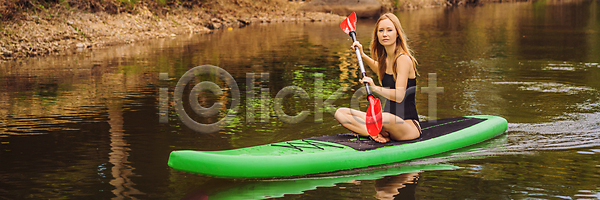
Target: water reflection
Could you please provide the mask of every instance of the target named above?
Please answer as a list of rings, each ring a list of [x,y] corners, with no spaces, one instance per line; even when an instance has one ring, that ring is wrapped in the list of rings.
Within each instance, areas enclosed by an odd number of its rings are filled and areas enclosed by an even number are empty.
[[[501,159],[487,158],[469,161],[458,165],[465,167],[465,170],[457,173],[451,172],[441,172],[439,177],[445,177],[444,180],[456,180],[454,181],[432,180],[424,180],[429,184],[451,188],[469,185],[473,187],[465,187],[460,190],[451,191],[442,187],[438,188],[439,193],[421,193],[426,198],[450,198],[455,199],[474,198],[482,196],[495,199],[502,198],[522,199],[527,198],[540,198],[544,199],[573,198],[580,193],[580,190],[587,190],[586,195],[597,193],[598,189],[596,185],[599,169],[595,160],[598,156],[594,156],[578,154],[574,151],[561,151],[560,153],[554,152],[537,153],[529,155],[521,154],[506,156]],[[485,189],[475,187],[484,185]]]
[[[406,200],[415,199],[415,191],[420,173],[406,173],[398,175],[385,177],[381,179],[375,180],[375,189],[377,193],[375,194],[375,198],[380,199],[401,199]]]
[[[12,192],[6,195],[0,191],[0,196],[19,199],[30,198],[50,199],[71,196],[105,198],[115,197],[120,198],[142,193],[133,187],[133,182],[130,178],[135,175],[128,159],[130,149],[127,142],[124,115],[137,103],[125,100],[128,97],[139,97],[139,91],[151,83],[142,69],[134,72],[126,66],[116,64],[125,62],[115,58],[112,51],[107,52],[99,51],[94,54],[75,56],[36,58],[18,63],[12,62],[3,64],[0,68],[0,125],[0,137],[2,141],[0,148],[0,158],[2,162],[0,176],[17,173],[27,174],[28,178],[14,178],[10,176],[1,182],[8,184],[6,188]]]
[[[327,188],[331,190],[335,190],[352,191],[356,193],[351,196],[359,196],[376,194],[375,197],[379,199],[408,198],[414,200],[416,183],[421,172],[440,170],[455,170],[459,168],[451,165],[437,164],[408,164],[406,165],[387,166],[380,168],[362,169],[357,171],[336,173],[303,178],[291,179],[257,180],[252,180],[228,181],[228,184],[220,184],[222,188],[217,188],[209,182],[201,184],[196,184],[197,189],[187,195],[184,199],[261,199],[283,197],[292,197],[299,194],[309,194],[313,190],[321,188]],[[335,193],[319,195],[319,198],[332,199],[338,199],[342,197]],[[202,177],[190,176],[189,179],[198,179]],[[217,182],[222,181],[217,179],[211,182]],[[364,189],[356,191],[360,187]],[[206,191],[217,191],[211,193]]]
[[[128,160],[130,148],[125,138],[125,134],[123,116],[123,100],[117,97],[113,97],[106,102],[108,109],[108,114],[110,129],[110,146],[109,161],[113,166],[111,169],[111,174],[113,178],[109,183],[115,187],[115,189],[111,191],[116,197],[112,199],[123,199],[127,198],[134,199],[138,199],[130,195],[143,195],[144,193],[132,187],[135,185],[130,178],[136,174],[132,171],[136,168],[130,167]],[[125,93],[126,88],[121,85],[125,76],[122,74],[114,74],[103,79],[111,90],[110,92],[119,96]]]

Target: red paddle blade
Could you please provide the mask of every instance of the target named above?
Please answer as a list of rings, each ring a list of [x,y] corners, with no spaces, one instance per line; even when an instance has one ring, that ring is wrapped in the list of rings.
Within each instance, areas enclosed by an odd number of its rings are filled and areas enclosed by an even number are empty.
[[[379,99],[375,98],[371,95],[367,97],[370,105],[368,109],[367,108],[366,119],[366,127],[368,132],[372,137],[376,136],[381,132],[382,128],[382,113],[380,101]]]
[[[356,29],[356,23],[357,21],[355,12],[354,12],[346,18],[340,25],[341,29],[347,34],[348,34],[352,31],[355,31]]]

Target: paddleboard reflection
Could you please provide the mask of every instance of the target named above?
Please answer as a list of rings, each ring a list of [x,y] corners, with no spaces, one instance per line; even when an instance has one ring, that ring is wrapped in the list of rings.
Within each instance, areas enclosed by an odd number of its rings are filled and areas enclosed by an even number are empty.
[[[443,164],[419,164],[415,165],[408,165],[388,166],[381,168],[357,170],[352,172],[334,173],[316,177],[309,177],[286,179],[252,180],[236,186],[219,190],[211,193],[206,193],[201,189],[187,195],[184,199],[188,200],[215,199],[262,199],[282,197],[286,195],[301,194],[319,187],[335,187],[346,188],[342,184],[348,183],[353,184],[362,184],[362,182],[375,180],[374,189],[376,192],[375,197],[382,199],[392,199],[397,198],[406,199],[414,199],[417,181],[421,172],[439,170],[455,170],[461,168],[453,165]]]

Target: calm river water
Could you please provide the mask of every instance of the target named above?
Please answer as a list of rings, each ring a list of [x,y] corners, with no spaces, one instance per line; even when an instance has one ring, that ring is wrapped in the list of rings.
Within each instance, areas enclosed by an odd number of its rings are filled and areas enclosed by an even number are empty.
[[[180,149],[211,150],[232,149],[309,137],[346,132],[327,111],[315,112],[315,73],[323,73],[323,95],[326,100],[342,85],[353,88],[334,103],[335,107],[350,107],[351,94],[360,87],[356,78],[357,68],[349,37],[340,30],[339,23],[297,23],[257,24],[243,28],[206,35],[183,36],[59,57],[36,58],[17,63],[0,64],[0,199],[200,199],[208,195],[210,199],[251,199],[270,198],[293,199],[388,199],[394,196],[405,199],[599,199],[600,194],[600,2],[596,0],[566,1],[543,0],[530,3],[505,3],[468,7],[425,9],[398,13],[419,63],[418,87],[427,87],[429,73],[436,73],[438,86],[445,89],[437,97],[437,118],[482,114],[498,115],[508,119],[509,127],[505,134],[484,143],[432,157],[377,167],[295,179],[259,180],[214,178],[178,172],[167,167],[169,152]],[[231,74],[241,91],[239,112],[230,125],[215,133],[207,134],[197,133],[181,121],[175,110],[174,91],[180,77],[191,68],[206,64],[217,66]],[[290,115],[306,110],[312,112],[304,121],[292,124],[283,123],[272,111],[272,99],[284,86],[299,86],[309,93],[309,100],[286,96],[283,110]],[[199,103],[206,107],[221,101],[225,106],[215,117],[200,117],[184,105],[188,115],[200,123],[213,123],[223,118],[232,105],[231,90],[223,90],[223,97],[206,92],[200,94]],[[375,23],[373,19],[358,19],[358,39],[367,45]],[[426,94],[417,93],[417,107],[423,120],[430,119]],[[208,80],[216,83],[223,88],[228,87],[219,77],[205,75],[194,78],[189,85]],[[255,102],[246,102],[248,91],[255,95]],[[247,104],[253,105],[254,112],[248,112]],[[255,84],[249,91],[247,82]]]

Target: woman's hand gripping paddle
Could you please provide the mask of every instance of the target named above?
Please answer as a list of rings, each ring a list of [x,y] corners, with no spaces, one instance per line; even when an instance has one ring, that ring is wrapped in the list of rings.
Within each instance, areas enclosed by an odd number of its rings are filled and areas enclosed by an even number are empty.
[[[366,125],[367,131],[371,137],[375,137],[381,132],[382,126],[382,112],[381,107],[380,100],[374,97],[372,94],[368,83],[365,83],[366,89],[368,96],[369,107],[367,108],[366,117]],[[352,37],[353,42],[357,41],[356,36],[356,15],[354,12],[344,20],[340,25],[341,29]],[[363,78],[367,75],[366,74],[362,60],[361,54],[359,49],[357,46],[355,49],[357,57],[360,70]]]

